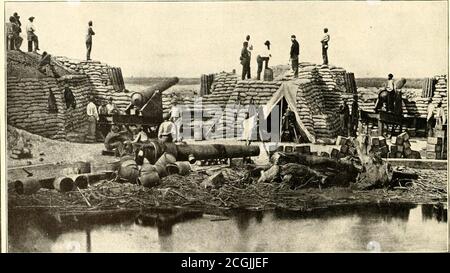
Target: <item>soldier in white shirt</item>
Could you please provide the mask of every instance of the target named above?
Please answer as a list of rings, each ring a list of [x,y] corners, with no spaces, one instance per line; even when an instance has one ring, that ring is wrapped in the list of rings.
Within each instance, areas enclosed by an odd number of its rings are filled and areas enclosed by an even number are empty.
[[[35,32],[36,32],[36,29],[33,23],[35,17],[31,16],[29,19],[29,21],[26,27],[28,43],[28,52],[33,52],[33,42],[34,44],[34,52],[40,50],[39,47],[38,37]]]
[[[165,143],[171,143],[169,142],[177,141],[178,136],[177,133],[177,127],[173,121],[172,122],[170,116],[171,115],[167,114],[164,117],[164,121],[160,126],[158,130],[158,139],[161,141]]]
[[[119,112],[116,105],[114,104],[113,99],[112,97],[109,97],[108,101],[108,105],[107,103],[106,106],[107,114],[110,115],[117,114]]]
[[[263,68],[263,62],[265,62],[265,69],[269,68],[268,67],[269,59],[271,58],[270,45],[270,41],[267,40],[264,44],[264,48],[261,52],[257,57],[258,70],[257,71],[257,80],[260,80],[260,76]]]
[[[88,127],[88,134],[86,138],[88,142],[94,142],[96,138],[96,130],[97,122],[99,119],[98,110],[97,112],[97,107],[94,102],[94,98],[92,95],[89,100],[89,102],[86,108],[86,114],[87,112],[89,126]]]

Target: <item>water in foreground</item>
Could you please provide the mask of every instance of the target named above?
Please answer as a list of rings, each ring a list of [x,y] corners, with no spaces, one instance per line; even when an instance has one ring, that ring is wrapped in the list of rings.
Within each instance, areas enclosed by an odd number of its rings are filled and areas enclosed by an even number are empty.
[[[447,251],[447,210],[433,205],[375,205],[345,206],[301,213],[275,210],[266,212],[237,211],[226,217],[203,215],[197,212],[185,213],[175,211],[157,212],[130,212],[84,216],[65,216],[25,212],[10,212],[9,223],[9,252],[220,252],[243,252],[247,251],[264,252],[278,252],[363,251]]]

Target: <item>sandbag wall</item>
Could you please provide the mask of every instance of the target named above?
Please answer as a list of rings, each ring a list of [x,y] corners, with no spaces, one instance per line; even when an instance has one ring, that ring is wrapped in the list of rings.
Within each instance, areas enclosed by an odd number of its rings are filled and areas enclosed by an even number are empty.
[[[21,78],[21,79],[9,77],[7,81],[7,123],[35,134],[54,139],[65,139],[67,131],[66,127],[73,129],[79,129],[85,125],[85,109],[87,102],[87,95],[89,91],[89,83],[86,77],[81,75],[76,75],[67,79],[74,95],[77,103],[76,109],[67,110],[66,104],[64,98],[64,85],[60,80],[58,81],[51,77],[38,79],[32,78]],[[49,98],[51,92],[53,94],[57,111],[49,111]]]
[[[87,61],[75,60],[64,57],[56,57],[57,61],[66,67],[77,72],[77,73],[87,75],[92,88],[92,93],[96,100],[96,104],[99,104],[104,101],[107,101],[109,97],[113,97],[114,101],[120,108],[125,107],[129,104],[129,95],[125,92],[116,92],[125,90],[125,86],[122,79],[121,81],[118,77],[114,82],[111,78],[111,71],[118,71],[117,69],[98,61]]]
[[[213,76],[213,80],[210,91],[211,94],[215,93],[219,95],[222,94],[230,93],[233,91],[236,84],[238,80],[238,76],[234,73],[223,72],[216,74]]]
[[[218,104],[223,111],[221,118],[217,121],[214,129],[208,137],[216,139],[225,138],[241,138],[243,129],[242,123],[248,112],[256,109],[249,109],[252,105],[257,108],[265,105],[281,85],[282,82],[249,80],[239,80],[236,84],[234,89],[231,94],[224,94],[221,99],[218,100]],[[204,97],[207,102],[204,108],[204,111],[209,111],[208,103],[213,104],[214,102],[213,98],[218,98],[218,92]]]
[[[345,83],[344,79],[345,71],[338,69],[334,72],[326,66],[321,66],[312,65],[303,67],[299,71],[299,77],[301,84],[298,91],[297,96],[302,96],[307,104],[296,106],[310,109],[310,115],[300,114],[303,124],[313,124],[316,138],[335,137],[340,130],[339,117],[339,107],[342,102],[341,94],[345,89]],[[299,113],[302,112],[300,107]]]
[[[436,106],[439,101],[443,102],[442,103],[442,105],[447,115],[448,113],[448,100],[447,79],[447,75],[438,75],[440,76],[435,76],[435,84],[434,89],[433,104],[434,102]]]

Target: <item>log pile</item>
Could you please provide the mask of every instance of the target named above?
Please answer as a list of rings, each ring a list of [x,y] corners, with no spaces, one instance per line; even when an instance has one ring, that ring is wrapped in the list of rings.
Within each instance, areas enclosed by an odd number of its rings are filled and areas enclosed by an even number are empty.
[[[210,94],[211,92],[212,85],[214,81],[214,74],[203,74],[202,76],[201,74],[201,79],[200,94],[198,95],[202,96]]]
[[[345,86],[346,88],[345,92],[353,94],[356,94],[357,92],[357,88],[355,79],[354,74],[355,73],[345,73]]]
[[[259,182],[276,182],[284,184],[291,189],[295,189],[307,187],[316,187],[321,188],[337,186],[338,187],[351,187],[362,190],[389,186],[392,178],[392,170],[387,163],[384,163],[378,155],[365,149],[360,149],[366,146],[361,140],[339,137],[338,142],[342,144],[341,147],[346,147],[345,155],[339,151],[340,159],[332,154],[331,158],[296,152],[276,152],[271,158],[272,166],[268,167],[262,173]],[[355,150],[352,152],[348,151],[350,147]]]
[[[429,98],[433,97],[435,80],[434,78],[427,78],[423,81],[422,86],[422,97],[425,98]]]
[[[421,157],[420,152],[411,149],[411,145],[409,141],[409,133],[408,135],[407,131],[396,136],[391,137],[391,144],[390,151],[388,155],[389,158],[399,158],[420,159]]]

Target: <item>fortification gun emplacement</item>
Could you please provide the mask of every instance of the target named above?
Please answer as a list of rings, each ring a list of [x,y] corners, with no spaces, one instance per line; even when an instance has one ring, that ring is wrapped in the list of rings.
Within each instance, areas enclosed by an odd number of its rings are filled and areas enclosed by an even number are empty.
[[[117,125],[120,127],[124,126],[131,134],[130,126],[137,127],[141,127],[147,134],[150,138],[156,137],[156,133],[159,126],[163,121],[162,91],[163,92],[179,82],[178,77],[173,77],[160,82],[142,91],[132,93],[130,97],[130,102],[129,104],[122,113],[117,113],[113,115],[101,115],[99,125],[101,126],[101,130],[104,136],[106,136],[110,130],[112,125]]]

